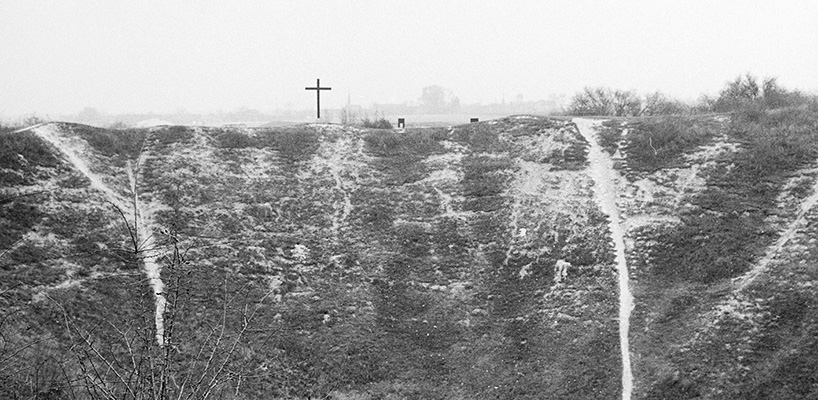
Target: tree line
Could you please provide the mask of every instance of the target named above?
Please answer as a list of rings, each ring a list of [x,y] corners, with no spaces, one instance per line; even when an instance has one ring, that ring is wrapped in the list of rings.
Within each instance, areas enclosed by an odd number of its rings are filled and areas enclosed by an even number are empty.
[[[775,77],[767,77],[761,80],[748,73],[737,77],[726,84],[716,96],[703,95],[695,104],[688,104],[658,92],[651,93],[641,96],[633,90],[612,89],[604,87],[587,87],[573,96],[566,110],[568,114],[579,116],[617,116],[628,117],[639,116],[672,115],[718,112],[732,112],[749,106],[770,109],[799,106],[817,107],[818,99],[815,95],[809,95],[797,90],[789,90],[780,86]]]

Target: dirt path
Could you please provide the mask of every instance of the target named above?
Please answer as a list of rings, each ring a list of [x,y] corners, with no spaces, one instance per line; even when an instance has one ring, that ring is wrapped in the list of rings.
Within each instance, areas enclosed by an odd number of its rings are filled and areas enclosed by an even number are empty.
[[[619,212],[616,203],[617,195],[616,182],[622,179],[614,168],[612,159],[603,150],[596,140],[596,127],[600,121],[576,118],[572,120],[577,126],[580,133],[590,145],[588,154],[589,168],[588,172],[594,182],[594,194],[595,200],[603,213],[607,215],[612,238],[615,249],[615,257],[619,278],[619,295],[620,301],[619,316],[620,343],[622,362],[622,400],[631,400],[633,382],[629,346],[629,327],[630,315],[633,308],[633,298],[629,288],[629,276],[625,253],[624,231],[620,222]]]

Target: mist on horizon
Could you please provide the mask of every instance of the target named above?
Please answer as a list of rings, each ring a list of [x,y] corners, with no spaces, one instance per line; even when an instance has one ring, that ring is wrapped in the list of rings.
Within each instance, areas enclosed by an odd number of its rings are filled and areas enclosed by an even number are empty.
[[[4,49],[3,72],[0,76],[0,120],[28,114],[67,115],[91,109],[107,114],[146,113],[214,113],[248,109],[262,113],[315,109],[315,92],[304,90],[318,79],[333,90],[321,94],[322,108],[339,109],[346,105],[419,104],[424,88],[436,85],[450,92],[462,105],[545,101],[568,97],[588,86],[602,86],[646,93],[658,91],[687,102],[718,91],[727,80],[748,72],[760,77],[777,77],[781,86],[812,92],[818,89],[813,73],[818,57],[811,49],[818,40],[818,33],[811,26],[818,11],[818,4],[809,1],[755,4],[735,1],[713,3],[700,1],[682,3],[632,2],[487,2],[363,2],[358,3],[276,2],[148,2],[120,3],[73,1],[55,3],[1,2],[0,13],[8,17],[0,27],[0,48]]]

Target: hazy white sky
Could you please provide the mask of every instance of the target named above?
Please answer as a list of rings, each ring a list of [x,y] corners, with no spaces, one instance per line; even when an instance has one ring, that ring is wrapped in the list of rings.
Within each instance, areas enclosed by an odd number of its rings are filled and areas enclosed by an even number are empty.
[[[416,101],[423,87],[435,84],[451,89],[465,103],[488,103],[522,94],[525,99],[541,99],[553,94],[572,94],[585,86],[606,86],[647,92],[658,90],[691,100],[703,92],[714,93],[730,78],[747,71],[759,76],[777,76],[784,87],[818,91],[818,1],[575,1],[381,1],[207,1],[78,1],[1,0],[0,11],[0,119],[33,112],[44,114],[74,113],[89,105],[106,112],[173,112],[183,108],[191,112],[228,111],[242,106],[267,111],[280,107],[313,108],[315,93],[303,90],[318,78],[333,91],[322,93],[322,106],[341,107],[350,92],[354,104]]]

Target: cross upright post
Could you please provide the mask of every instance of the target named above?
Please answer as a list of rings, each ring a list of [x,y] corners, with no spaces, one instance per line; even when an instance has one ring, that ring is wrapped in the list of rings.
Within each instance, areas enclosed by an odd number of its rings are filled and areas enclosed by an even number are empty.
[[[320,79],[317,79],[315,87],[306,87],[305,90],[315,90],[317,95],[317,118],[320,119],[320,91],[323,90],[331,90],[331,88],[329,87],[320,87]]]

